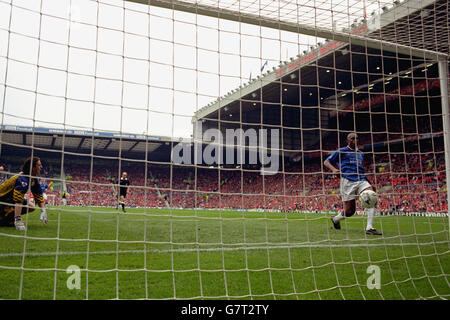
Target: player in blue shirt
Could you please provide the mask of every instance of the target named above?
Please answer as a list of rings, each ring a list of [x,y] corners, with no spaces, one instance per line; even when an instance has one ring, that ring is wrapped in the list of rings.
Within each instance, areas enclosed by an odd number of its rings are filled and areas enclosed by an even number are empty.
[[[48,183],[43,179],[40,180],[40,185],[41,189],[45,204],[47,204],[47,198],[48,200],[47,193],[47,189],[51,188],[52,182]]]
[[[0,185],[0,226],[15,226],[17,230],[25,231],[26,229],[21,217],[25,213],[34,211],[34,206],[31,201],[25,199],[25,195],[30,188],[36,203],[41,209],[41,214],[40,218],[43,223],[46,224],[48,220],[41,188],[36,176],[40,174],[42,167],[41,160],[37,157],[30,158],[25,161],[19,174],[12,177]]]
[[[41,189],[43,194],[46,193],[47,190],[49,186],[45,181],[46,180],[41,179],[40,183]]]
[[[347,135],[347,146],[339,149],[331,154],[324,162],[324,165],[335,174],[341,174],[340,187],[340,191],[344,206],[344,210],[339,214],[331,218],[333,225],[335,229],[340,229],[340,221],[355,214],[356,208],[356,200],[361,192],[367,189],[373,190],[373,188],[367,180],[363,166],[364,157],[363,152],[357,149],[357,136],[354,132]],[[367,225],[365,233],[371,235],[383,235],[373,227],[373,223],[375,214],[375,208],[367,209]]]

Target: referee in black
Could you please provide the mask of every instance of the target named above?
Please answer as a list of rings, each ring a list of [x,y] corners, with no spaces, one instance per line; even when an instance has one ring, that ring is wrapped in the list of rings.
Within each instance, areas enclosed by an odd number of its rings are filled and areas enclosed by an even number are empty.
[[[129,184],[130,186],[130,182],[127,176],[127,172],[123,172],[119,182],[119,203],[122,207],[122,211],[125,213],[126,212],[125,207],[125,199],[127,195],[128,189]]]

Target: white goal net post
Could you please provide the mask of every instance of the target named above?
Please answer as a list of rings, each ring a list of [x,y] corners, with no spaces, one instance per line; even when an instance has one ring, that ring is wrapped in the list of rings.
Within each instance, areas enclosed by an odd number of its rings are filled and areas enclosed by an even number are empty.
[[[47,194],[47,202],[49,206],[55,206],[59,205],[59,200],[58,200],[56,195],[52,194]]]

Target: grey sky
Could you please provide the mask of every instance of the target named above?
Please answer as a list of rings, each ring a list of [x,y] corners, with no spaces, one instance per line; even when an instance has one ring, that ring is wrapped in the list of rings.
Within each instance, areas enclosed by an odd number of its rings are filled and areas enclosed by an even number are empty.
[[[266,61],[265,72],[314,45],[322,39],[251,25],[247,25],[214,18],[116,0],[0,0],[0,106],[3,124],[58,128],[70,128],[179,137],[189,137],[192,132],[191,118],[194,112],[240,85],[247,83],[250,75],[255,78]],[[335,16],[342,15],[350,24],[350,16],[361,17],[362,13],[359,5],[348,6],[349,1],[306,1],[306,6],[297,6],[296,1],[282,1],[278,5],[278,12],[284,14],[286,19],[291,19],[291,8],[308,9],[313,4],[324,7],[322,15],[316,10],[316,24],[325,23],[325,14],[334,3]],[[242,10],[251,10],[255,2],[241,1]],[[269,3],[260,12],[270,14],[271,3],[259,0],[259,5]],[[370,1],[371,9],[380,6],[380,2]],[[221,5],[227,5],[227,1],[221,1]]]

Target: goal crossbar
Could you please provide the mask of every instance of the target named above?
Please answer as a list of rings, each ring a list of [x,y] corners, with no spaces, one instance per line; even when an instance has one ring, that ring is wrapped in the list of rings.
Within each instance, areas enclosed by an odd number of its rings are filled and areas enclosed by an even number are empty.
[[[179,11],[202,15],[249,24],[312,36],[328,39],[340,41],[355,45],[359,45],[376,49],[414,56],[426,59],[438,59],[438,57],[449,57],[445,53],[413,47],[383,40],[378,40],[359,34],[359,32],[345,32],[334,30],[276,19],[254,14],[239,12],[223,8],[210,6],[202,4],[175,0],[125,0],[127,1]],[[394,22],[395,20],[406,16],[433,3],[435,0],[426,0],[422,1],[414,0],[410,0],[398,8],[396,13],[384,17],[380,19],[380,28]]]

